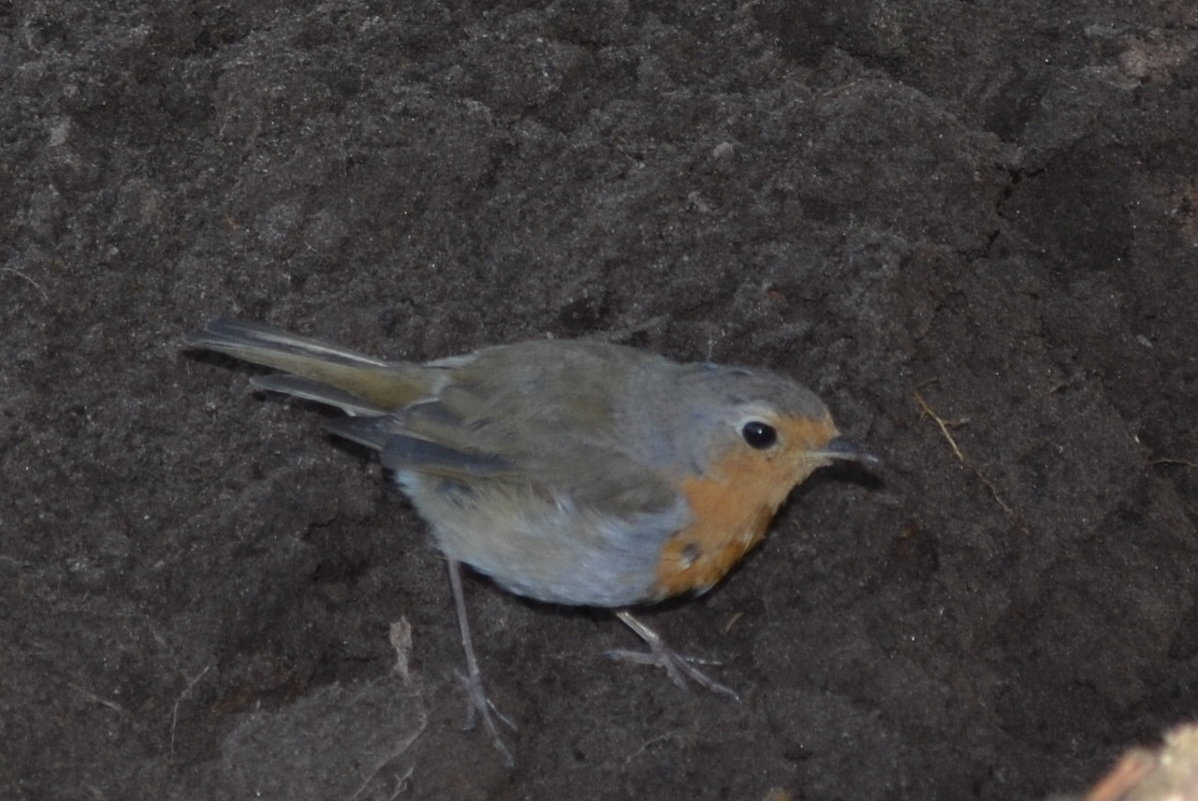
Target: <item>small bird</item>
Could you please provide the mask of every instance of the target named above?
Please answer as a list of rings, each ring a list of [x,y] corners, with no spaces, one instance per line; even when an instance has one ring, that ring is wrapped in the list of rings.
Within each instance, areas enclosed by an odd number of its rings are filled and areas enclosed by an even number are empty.
[[[507,764],[513,760],[497,729],[473,647],[460,579],[460,564],[466,564],[515,594],[548,603],[609,608],[650,646],[649,653],[618,651],[611,655],[663,667],[679,686],[687,676],[708,689],[737,697],[670,648],[628,609],[683,594],[707,592],[762,538],[781,503],[815,470],[839,459],[872,466],[879,460],[841,437],[824,403],[802,384],[769,371],[700,363],[678,363],[643,350],[596,341],[541,340],[494,346],[428,363],[389,361],[257,323],[220,318],[185,343],[189,348],[215,351],[282,372],[252,378],[254,386],[335,407],[348,415],[326,424],[331,433],[373,449],[427,523],[448,564],[466,661],[471,723],[478,714]]]

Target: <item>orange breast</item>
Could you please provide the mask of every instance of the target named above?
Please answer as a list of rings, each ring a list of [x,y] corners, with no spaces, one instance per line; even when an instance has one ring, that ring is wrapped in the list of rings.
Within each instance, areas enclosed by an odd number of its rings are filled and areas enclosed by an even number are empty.
[[[803,459],[802,451],[823,447],[836,431],[830,420],[789,420],[780,425],[791,447],[772,452],[739,449],[713,464],[708,475],[686,478],[679,487],[689,501],[694,522],[671,537],[662,549],[657,567],[653,598],[659,599],[692,591],[702,592],[713,586],[751,549],[762,539],[776,511],[794,486],[803,481],[823,461]]]
[[[699,521],[673,535],[663,548],[657,569],[656,598],[663,598],[691,591],[703,591],[714,585],[763,537],[775,510],[767,506],[746,504],[733,488],[705,481],[697,481],[686,491]]]

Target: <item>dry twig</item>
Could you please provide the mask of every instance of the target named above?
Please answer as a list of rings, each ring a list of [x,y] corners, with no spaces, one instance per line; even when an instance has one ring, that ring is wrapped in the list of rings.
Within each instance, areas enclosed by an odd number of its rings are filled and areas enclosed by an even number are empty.
[[[950,428],[966,424],[969,420],[950,421],[946,420],[934,411],[920,393],[916,392],[914,397],[922,412],[930,418],[937,424],[959,461],[968,468],[983,485],[988,489],[995,501],[1009,517],[1013,519],[1025,534],[1029,533],[1029,529],[1019,514],[1007,503],[999,492],[997,486],[972,462],[966,458],[951,433]]]

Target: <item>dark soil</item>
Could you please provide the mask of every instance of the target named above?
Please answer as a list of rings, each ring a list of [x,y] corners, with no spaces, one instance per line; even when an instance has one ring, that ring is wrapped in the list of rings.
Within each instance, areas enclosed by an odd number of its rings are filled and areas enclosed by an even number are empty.
[[[1193,1],[965,2],[636,3],[444,4],[437,2],[49,2],[0,6],[0,797],[11,799],[761,799],[774,787],[801,799],[1034,799],[1083,789],[1124,749],[1198,713],[1198,16]],[[445,571],[422,522],[363,452],[332,442],[313,408],[252,393],[248,368],[179,351],[183,337],[220,313],[262,320],[382,355],[422,360],[531,337],[600,337],[684,358],[766,366],[801,378],[825,397],[844,429],[886,459],[876,476],[827,471],[797,492],[763,545],[712,594],[645,615],[679,650],[721,658],[713,673],[742,692],[744,702],[675,687],[660,671],[609,661],[603,652],[635,643],[609,614],[532,605],[475,578],[467,586],[481,658],[495,702],[517,723],[511,774],[481,731],[463,732],[460,648]],[[388,629],[402,619],[412,626],[411,674],[401,677]]]

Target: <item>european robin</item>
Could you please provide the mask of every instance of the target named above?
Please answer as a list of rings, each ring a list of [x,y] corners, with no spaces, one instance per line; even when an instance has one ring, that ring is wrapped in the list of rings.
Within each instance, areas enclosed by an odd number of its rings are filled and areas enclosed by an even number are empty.
[[[448,562],[467,664],[472,717],[478,713],[507,762],[512,758],[500,738],[483,688],[466,618],[459,567],[463,562],[515,594],[550,603],[610,608],[652,648],[649,654],[618,652],[614,655],[663,666],[679,685],[686,675],[709,689],[736,695],[664,645],[658,635],[630,614],[628,608],[710,589],[763,537],[772,517],[794,487],[835,459],[870,464],[877,460],[841,437],[824,403],[802,384],[772,372],[702,363],[683,364],[634,348],[593,341],[543,340],[496,346],[424,364],[384,360],[259,324],[220,318],[187,342],[188,347],[215,351],[282,371],[251,380],[257,387],[337,407],[348,415],[327,425],[333,434],[372,448],[426,521]]]

